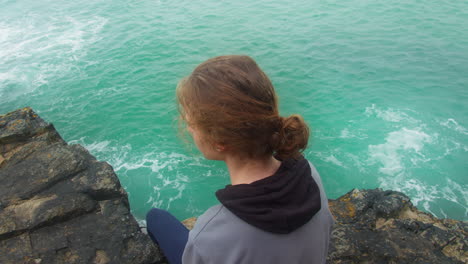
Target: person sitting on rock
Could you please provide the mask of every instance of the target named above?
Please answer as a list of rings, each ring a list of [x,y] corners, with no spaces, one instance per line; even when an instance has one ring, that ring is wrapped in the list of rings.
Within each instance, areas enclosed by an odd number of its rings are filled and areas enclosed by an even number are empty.
[[[170,263],[199,264],[269,263],[300,263],[309,264],[326,262],[330,234],[334,220],[329,210],[326,196],[317,169],[300,154],[308,146],[309,128],[300,115],[285,117],[279,115],[277,95],[270,80],[253,59],[247,56],[230,55],[212,58],[197,66],[191,74],[180,82],[176,90],[180,115],[198,148],[207,159],[224,161],[228,168],[231,184],[215,192],[220,204],[213,206],[197,219],[194,228],[190,231],[168,212],[160,209],[151,209],[147,215],[147,229],[152,240],[160,246]]]

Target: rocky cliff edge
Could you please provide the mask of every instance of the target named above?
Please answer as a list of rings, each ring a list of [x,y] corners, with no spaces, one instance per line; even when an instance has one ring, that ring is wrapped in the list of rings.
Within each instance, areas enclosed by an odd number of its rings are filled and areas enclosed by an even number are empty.
[[[0,263],[96,263],[100,264],[113,263],[158,263],[161,259],[161,255],[148,236],[140,232],[137,222],[130,213],[127,196],[111,166],[105,162],[99,162],[81,145],[68,145],[60,136],[51,124],[46,123],[30,108],[23,108],[0,117]]]

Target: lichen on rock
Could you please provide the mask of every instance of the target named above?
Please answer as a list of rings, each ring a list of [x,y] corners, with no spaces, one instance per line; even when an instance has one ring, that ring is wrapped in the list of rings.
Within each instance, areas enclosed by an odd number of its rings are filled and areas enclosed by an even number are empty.
[[[408,197],[400,192],[379,189],[369,190],[359,190],[355,189],[335,200],[329,200],[330,208],[336,219],[336,224],[333,230],[328,261],[330,263],[468,263],[468,246],[467,242],[468,226],[466,222],[447,219],[439,219],[414,207]]]

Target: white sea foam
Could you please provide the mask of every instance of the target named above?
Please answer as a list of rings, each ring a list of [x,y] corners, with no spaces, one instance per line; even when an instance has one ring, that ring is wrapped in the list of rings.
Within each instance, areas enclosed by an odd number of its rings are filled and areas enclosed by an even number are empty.
[[[373,103],[371,107],[366,107],[365,110],[365,115],[370,116],[374,115],[386,121],[391,122],[400,122],[404,120],[412,122],[413,122],[417,121],[404,112],[390,108],[385,110],[383,110],[379,108],[374,104]]]
[[[349,130],[346,128],[344,128],[341,132],[340,134],[340,138],[351,138],[352,136],[350,134]]]
[[[411,110],[384,108],[373,105],[365,109],[366,122],[350,120],[348,125],[340,130],[339,139],[353,140],[361,139],[360,135],[375,134],[371,129],[375,127],[386,130],[385,134],[378,143],[369,144],[366,149],[361,150],[353,147],[351,154],[345,150],[346,146],[336,148],[330,151],[310,152],[310,154],[338,168],[349,168],[370,176],[377,175],[377,179],[380,188],[401,191],[409,195],[414,204],[440,217],[447,215],[447,208],[444,212],[439,205],[442,201],[452,203],[454,207],[449,209],[451,217],[455,209],[458,218],[461,210],[468,217],[467,186],[450,179],[441,171],[447,164],[447,157],[453,155],[460,155],[460,151],[466,152],[468,148],[458,136],[456,137],[449,133],[439,132],[440,129],[445,130],[449,129],[463,135],[468,131],[452,117],[442,121],[429,118],[422,119],[421,115]],[[358,125],[367,123],[380,125],[363,128]],[[335,140],[337,137],[324,138],[320,140]],[[439,179],[434,179],[434,175],[439,175]],[[380,140],[374,136],[373,140]],[[361,183],[365,183],[364,177]]]
[[[168,171],[172,171],[174,167],[183,162],[191,160],[192,158],[179,153],[168,153],[160,152],[162,153],[152,152],[150,153],[145,153],[140,157],[136,159],[129,159],[124,162],[120,159],[114,159],[115,163],[115,171],[124,171],[133,170],[141,168],[149,168],[152,172],[157,173],[166,168]]]
[[[76,62],[86,55],[87,51],[85,47],[99,40],[99,33],[108,20],[102,17],[94,17],[80,21],[70,16],[58,17],[51,16],[46,22],[40,20],[33,13],[12,22],[0,22],[0,65],[10,65],[13,60],[16,66],[5,68],[0,67],[0,86],[14,85],[15,91],[0,90],[0,99],[9,100],[34,91],[41,86],[49,83],[51,79],[63,76],[76,68]]]
[[[147,227],[147,223],[146,220],[136,218],[136,222],[137,221],[139,227],[141,228],[145,228]]]
[[[354,130],[352,127],[350,132],[350,129],[347,127],[341,130],[339,138],[346,139],[365,139],[369,137],[360,129]],[[354,132],[351,132],[352,131]]]
[[[468,129],[467,129],[461,125],[455,120],[451,118],[450,118],[445,121],[441,122],[440,121],[440,126],[441,125],[448,128],[465,135],[468,135]]]
[[[0,72],[0,82],[12,79],[14,79],[17,77],[10,71],[6,72]]]
[[[340,167],[345,167],[342,162],[337,159],[334,155],[331,155],[326,157],[325,156],[324,161],[333,163],[334,164]]]
[[[113,166],[115,171],[118,171],[118,168],[127,161],[128,154],[132,149],[131,145],[129,144],[117,146],[113,144],[108,140],[97,142],[91,142],[90,144],[86,137],[81,137],[80,139],[74,140],[69,141],[70,144],[79,144],[84,147],[99,160],[105,160]]]
[[[350,153],[346,153],[347,160],[346,164],[351,164],[356,168],[362,173],[366,172],[365,163],[364,165],[362,159],[358,156]]]
[[[178,200],[182,198],[183,191],[185,190],[185,185],[181,185],[177,190],[178,192],[176,196],[171,196],[168,201],[167,204],[167,210],[169,210],[172,202],[176,200]]]
[[[105,151],[108,146],[110,142],[111,141],[105,141],[101,142],[94,142],[90,144],[84,145],[84,146],[88,151],[93,152],[101,152]]]
[[[459,184],[451,179],[447,178],[447,186],[444,188],[443,197],[448,200],[456,203],[464,207],[468,210],[468,189],[466,185],[463,187]]]
[[[339,149],[337,148],[329,152],[314,152],[312,151],[308,154],[315,156],[316,156],[321,159],[321,160],[335,165],[339,167],[346,168],[346,167],[342,161],[337,158],[337,155],[341,160],[341,156],[342,156]]]
[[[402,192],[410,196],[412,201],[415,206],[422,206],[427,211],[437,216],[437,214],[434,210],[433,205],[440,199],[452,202],[463,208],[465,217],[468,217],[468,205],[467,196],[468,194],[466,186],[464,188],[459,184],[454,181],[447,178],[445,183],[435,184],[429,184],[421,180],[412,178],[408,175],[402,173],[394,177],[383,177],[379,178],[380,183],[380,188],[394,190]],[[445,217],[448,215],[439,207],[437,207],[439,212]]]
[[[423,122],[415,117],[416,113],[394,109],[381,109],[374,104],[365,110],[366,116],[377,118],[387,122],[391,122],[393,131],[388,132],[382,144],[369,145],[367,151],[367,167],[375,165],[381,174],[379,178],[380,188],[401,191],[409,195],[413,203],[438,216],[447,216],[447,212],[437,205],[441,200],[452,202],[464,210],[464,215],[468,216],[467,186],[442,176],[435,184],[432,178],[426,180],[424,174],[413,175],[414,169],[420,169],[427,170],[431,168],[435,170],[439,169],[437,161],[445,160],[447,156],[467,148],[464,144],[459,142],[459,138],[455,138],[446,133],[438,133],[439,125],[462,134],[467,134],[467,130],[452,118],[442,121],[430,120]]]
[[[134,156],[131,154],[132,148],[129,144],[120,146],[113,141],[106,140],[99,142],[93,142],[89,143],[85,136],[77,140],[70,141],[70,144],[80,144],[84,147],[99,159],[108,161],[114,167],[115,172],[121,177],[131,181],[147,181],[147,186],[152,186],[152,191],[148,196],[146,204],[152,207],[169,209],[172,203],[178,200],[182,199],[184,190],[189,181],[188,176],[178,171],[174,173],[166,173],[185,166],[180,166],[181,163],[198,162],[196,158],[173,152],[153,152],[145,153]],[[146,169],[151,172],[151,175],[145,174],[134,176],[135,174],[130,179],[131,171]],[[163,199],[162,198],[168,190],[177,192]]]
[[[432,139],[429,135],[419,129],[408,129],[404,127],[397,131],[390,132],[387,136],[384,143],[377,145],[369,145],[368,150],[370,163],[379,163],[383,166],[379,167],[379,171],[387,175],[396,175],[404,170],[404,165],[401,160],[408,157],[410,153],[414,153],[421,157],[424,157],[421,151],[426,143],[431,143]],[[413,163],[417,163],[421,160],[417,156],[413,156]],[[423,160],[427,160],[423,158]]]
[[[8,39],[9,39],[12,34],[12,29],[7,25],[3,23],[0,23],[0,44]]]
[[[446,158],[459,150],[462,150],[467,151],[465,146],[458,142],[453,140],[452,138],[443,138],[438,140],[439,145],[437,146],[442,149],[441,150],[441,151],[437,153],[435,153],[440,155],[438,155],[431,158],[433,161],[437,161],[442,160]],[[438,153],[442,153],[443,154],[440,154]]]
[[[429,201],[432,201],[440,196],[440,192],[436,186],[432,185],[428,185],[420,180],[411,178],[408,179],[405,174],[402,173],[392,178],[384,177],[379,179],[381,183],[380,187],[384,189],[390,189],[403,192],[411,195],[413,204],[417,205],[421,203],[421,202],[425,203]],[[426,211],[431,208],[425,206]]]

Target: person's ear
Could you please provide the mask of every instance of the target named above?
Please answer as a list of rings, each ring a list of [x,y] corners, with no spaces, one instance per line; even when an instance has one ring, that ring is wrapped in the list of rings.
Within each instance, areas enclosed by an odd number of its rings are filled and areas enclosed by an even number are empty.
[[[218,143],[216,144],[215,145],[215,150],[218,152],[222,152],[226,150],[226,146],[224,144],[220,144]]]

